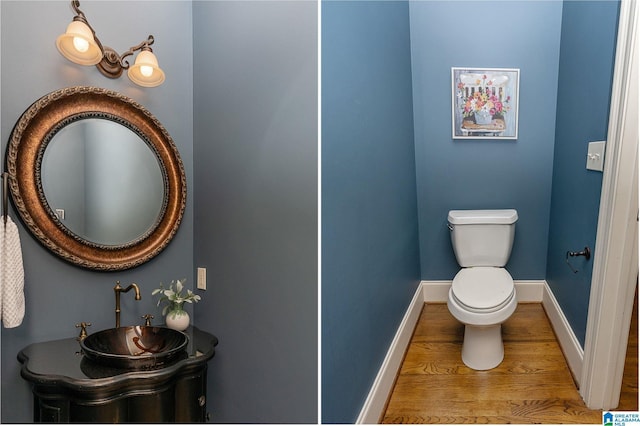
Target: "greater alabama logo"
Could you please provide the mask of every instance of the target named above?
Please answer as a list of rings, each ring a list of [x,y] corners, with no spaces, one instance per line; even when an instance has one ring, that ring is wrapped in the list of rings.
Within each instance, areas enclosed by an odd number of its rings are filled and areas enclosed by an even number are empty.
[[[640,416],[639,412],[635,411],[621,411],[619,412],[603,412],[603,426],[625,426],[629,425],[640,426]]]

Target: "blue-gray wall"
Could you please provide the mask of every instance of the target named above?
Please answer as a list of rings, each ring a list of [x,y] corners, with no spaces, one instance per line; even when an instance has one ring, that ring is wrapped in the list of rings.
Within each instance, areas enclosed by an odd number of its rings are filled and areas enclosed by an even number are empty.
[[[317,253],[318,183],[317,4],[309,1],[227,2],[193,2],[194,73],[195,265],[208,268],[208,289],[196,309],[196,324],[204,324],[219,337],[220,343],[209,371],[209,397],[212,421],[227,423],[316,423],[318,396]]]
[[[459,269],[451,247],[449,231],[446,226],[447,212],[452,209],[516,208],[519,214],[513,250],[507,268],[515,279],[545,279],[551,186],[562,3],[557,1],[515,1],[509,2],[473,1],[469,2],[419,1],[410,3],[414,112],[422,279],[430,280],[452,279]],[[453,140],[451,133],[451,67],[520,68],[519,132],[517,140]],[[466,25],[476,21],[488,24],[487,28],[475,32],[476,25]]]
[[[563,7],[558,94],[550,228],[546,278],[551,288],[580,343],[584,345],[592,273],[593,259],[587,262],[583,257],[575,258],[570,261],[579,272],[574,274],[565,263],[566,251],[581,251],[586,245],[594,250],[602,179],[602,172],[585,170],[588,141],[606,140],[617,29],[619,3],[615,1],[565,1]]]
[[[185,277],[193,284],[193,180],[192,71],[192,39],[190,31],[183,31],[191,27],[191,3],[180,1],[125,2],[103,1],[82,2],[81,6],[104,44],[122,52],[146,38],[150,32],[155,36],[154,52],[167,76],[165,84],[157,88],[147,89],[136,86],[125,76],[116,80],[104,78],[95,67],[83,67],[73,64],[59,54],[55,46],[55,38],[64,31],[73,16],[69,1],[4,1],[0,2],[1,14],[0,36],[1,72],[1,110],[0,121],[3,159],[7,141],[14,124],[26,108],[43,95],[63,87],[85,85],[105,87],[127,95],[142,104],[162,122],[174,140],[184,162],[189,192],[185,216],[175,239],[159,256],[148,263],[132,270],[117,272],[93,272],[70,265],[50,253],[33,238],[19,221],[15,212],[11,210],[12,218],[19,224],[25,272],[26,313],[22,326],[12,329],[2,328],[2,422],[30,422],[32,418],[32,396],[29,386],[19,375],[18,351],[30,343],[77,336],[75,324],[84,321],[93,323],[89,331],[114,327],[114,286],[116,280],[139,283],[143,299],[136,303],[129,294],[122,299],[122,322],[138,323],[142,314],[153,313],[159,319],[160,313],[150,292],[161,282],[168,283],[173,279]],[[214,332],[213,327],[202,326]]]
[[[323,2],[322,7],[322,327],[322,422],[354,422],[356,418],[419,280],[415,170],[413,135],[408,3],[404,2]]]

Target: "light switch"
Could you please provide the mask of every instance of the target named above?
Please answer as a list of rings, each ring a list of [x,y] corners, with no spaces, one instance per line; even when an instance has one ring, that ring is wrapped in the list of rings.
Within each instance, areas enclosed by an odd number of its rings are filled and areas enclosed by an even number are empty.
[[[605,150],[605,141],[598,141],[596,142],[590,142],[588,145],[588,151],[587,156],[586,167],[588,170],[603,171],[604,160]]]
[[[197,267],[197,288],[201,290],[206,290],[206,268],[201,267]]]

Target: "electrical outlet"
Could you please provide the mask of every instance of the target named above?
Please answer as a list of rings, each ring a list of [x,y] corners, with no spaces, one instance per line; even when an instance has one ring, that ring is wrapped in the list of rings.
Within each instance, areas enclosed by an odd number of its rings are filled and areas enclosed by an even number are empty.
[[[197,289],[204,290],[206,290],[206,268],[197,267]]]

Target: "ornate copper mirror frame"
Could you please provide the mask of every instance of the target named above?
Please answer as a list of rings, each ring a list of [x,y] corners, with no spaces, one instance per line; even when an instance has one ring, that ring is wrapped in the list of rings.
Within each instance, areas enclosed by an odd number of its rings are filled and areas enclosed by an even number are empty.
[[[7,149],[7,170],[9,174],[9,185],[13,203],[23,222],[40,243],[65,260],[87,269],[111,271],[128,269],[141,265],[156,256],[167,246],[178,230],[186,204],[186,179],[182,161],[173,140],[159,121],[142,106],[126,96],[106,89],[91,87],[70,87],[53,92],[39,99],[25,111],[13,129]],[[165,192],[162,212],[156,222],[146,234],[134,241],[118,246],[108,246],[94,243],[72,233],[60,222],[45,199],[40,178],[42,158],[47,145],[53,136],[70,121],[86,117],[104,118],[118,122],[133,130],[146,141],[157,157],[164,179]]]

